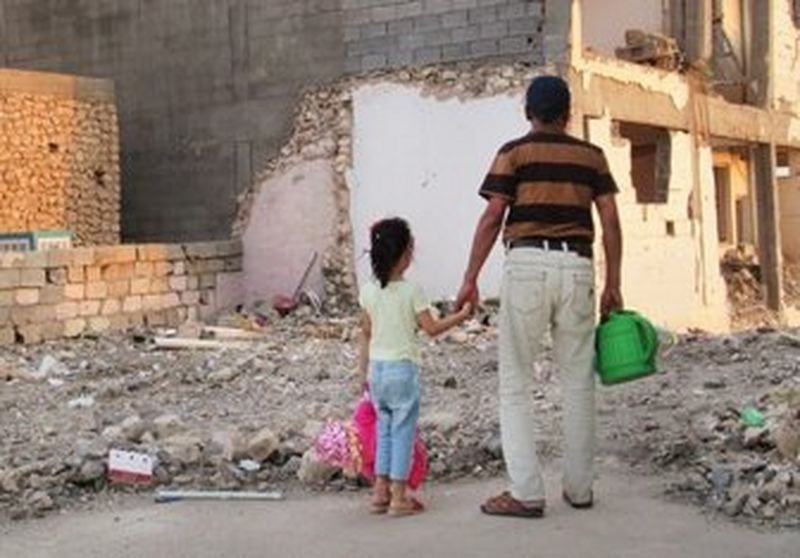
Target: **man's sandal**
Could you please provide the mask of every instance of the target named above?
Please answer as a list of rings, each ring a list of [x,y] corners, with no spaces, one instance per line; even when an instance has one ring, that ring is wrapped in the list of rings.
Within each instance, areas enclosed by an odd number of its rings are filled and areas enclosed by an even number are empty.
[[[590,497],[588,501],[584,502],[575,502],[571,499],[566,491],[562,492],[562,496],[565,502],[573,508],[581,510],[587,510],[593,508],[594,503],[593,500],[593,494],[590,493]]]
[[[425,507],[421,502],[414,498],[408,497],[405,503],[398,505],[393,503],[388,506],[388,515],[392,517],[403,517],[421,514],[425,511]]]
[[[531,519],[536,518],[543,518],[545,511],[545,507],[544,503],[531,505],[527,505],[516,499],[508,491],[487,500],[480,508],[483,513],[492,516],[527,518]]]
[[[389,501],[383,502],[376,502],[374,501],[370,503],[370,513],[376,515],[380,515],[385,514],[388,512],[390,505]]]

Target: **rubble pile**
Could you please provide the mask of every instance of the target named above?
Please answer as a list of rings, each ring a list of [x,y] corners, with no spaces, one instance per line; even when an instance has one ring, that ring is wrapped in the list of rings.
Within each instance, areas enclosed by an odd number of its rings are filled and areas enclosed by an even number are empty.
[[[186,489],[247,490],[319,488],[338,490],[356,486],[338,471],[319,462],[312,449],[313,441],[328,419],[348,419],[360,393],[353,380],[357,361],[357,321],[353,318],[320,318],[305,307],[283,320],[274,317],[257,331],[264,336],[183,350],[158,350],[147,332],[6,348],[0,354],[0,517],[21,518],[135,489],[107,484],[107,457],[110,449],[142,452],[155,458],[154,487]],[[599,460],[620,463],[664,479],[669,492],[736,517],[779,525],[795,525],[799,521],[800,471],[797,456],[800,391],[800,343],[796,335],[767,330],[719,338],[696,335],[683,338],[661,356],[663,374],[639,382],[600,390],[598,401]],[[431,481],[491,477],[503,472],[497,413],[497,336],[491,316],[469,323],[440,340],[424,342],[420,431],[429,452]],[[547,462],[560,456],[561,404],[559,377],[551,360],[547,357],[534,367],[536,404],[542,460]],[[745,426],[742,411],[750,406],[763,415],[764,426]]]

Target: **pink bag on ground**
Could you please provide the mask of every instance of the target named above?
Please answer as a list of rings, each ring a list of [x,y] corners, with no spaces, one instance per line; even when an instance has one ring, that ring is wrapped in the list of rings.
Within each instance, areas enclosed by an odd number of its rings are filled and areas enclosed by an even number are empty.
[[[375,477],[374,471],[377,433],[377,413],[369,396],[366,392],[355,408],[351,423],[359,439],[361,450],[361,473],[371,484]],[[427,452],[418,432],[415,433],[412,461],[408,482],[410,489],[415,490],[424,482],[427,471]]]

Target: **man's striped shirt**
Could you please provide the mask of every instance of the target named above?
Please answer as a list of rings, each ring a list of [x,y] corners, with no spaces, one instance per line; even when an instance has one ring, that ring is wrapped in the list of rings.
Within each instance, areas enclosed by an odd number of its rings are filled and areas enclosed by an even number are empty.
[[[480,190],[480,194],[486,198],[497,196],[510,200],[511,206],[504,227],[504,242],[527,237],[592,242],[595,236],[591,209],[593,201],[600,196],[617,193],[618,189],[610,173],[605,155],[600,147],[564,134],[535,132],[508,143],[500,149]]]

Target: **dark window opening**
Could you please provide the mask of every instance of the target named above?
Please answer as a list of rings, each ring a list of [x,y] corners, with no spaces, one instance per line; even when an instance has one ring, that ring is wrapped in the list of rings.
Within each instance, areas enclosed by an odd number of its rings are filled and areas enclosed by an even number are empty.
[[[639,124],[619,122],[617,126],[617,132],[619,136],[628,140],[631,146],[631,181],[636,192],[637,202],[641,204],[664,204],[668,202],[671,173],[671,143],[669,133],[666,129]]]

